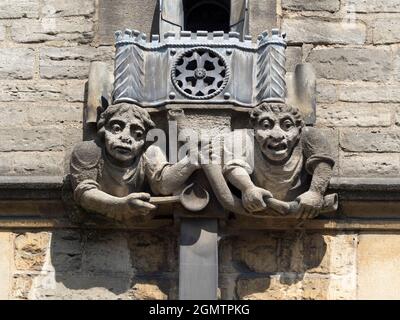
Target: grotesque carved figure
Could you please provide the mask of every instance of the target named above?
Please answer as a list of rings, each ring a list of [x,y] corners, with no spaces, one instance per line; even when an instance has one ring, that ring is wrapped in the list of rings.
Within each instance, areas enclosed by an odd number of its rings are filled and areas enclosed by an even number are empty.
[[[236,134],[242,140],[236,141],[235,135],[231,135],[231,142],[225,146],[234,146],[245,143],[247,150],[246,154],[234,154],[232,150],[227,150],[232,156],[231,160],[226,162],[223,170],[226,178],[242,192],[242,204],[246,210],[253,213],[265,210],[268,206],[269,200],[275,199],[283,201],[295,201],[299,203],[297,215],[302,218],[312,218],[318,214],[324,203],[324,194],[328,186],[334,164],[330,147],[327,141],[316,128],[305,127],[299,110],[285,104],[272,104],[264,103],[251,111],[250,116],[251,125],[254,129],[254,137],[247,133],[244,137]]]
[[[149,202],[150,196],[150,191],[156,194],[168,195],[179,189],[192,173],[198,168],[198,164],[191,163],[188,156],[175,164],[169,164],[162,150],[154,145],[149,145],[146,141],[146,133],[155,126],[147,111],[137,106],[125,103],[109,106],[101,115],[97,125],[98,129],[98,138],[94,141],[83,142],[76,146],[72,153],[71,164],[71,173],[75,199],[78,204],[89,211],[96,212],[120,221],[124,221],[135,215],[146,215],[156,207]]]

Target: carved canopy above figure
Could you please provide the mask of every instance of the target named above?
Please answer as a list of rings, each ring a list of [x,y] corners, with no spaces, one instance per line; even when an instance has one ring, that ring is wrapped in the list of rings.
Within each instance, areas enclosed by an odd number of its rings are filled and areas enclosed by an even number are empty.
[[[136,31],[127,30],[116,33],[116,41],[115,78],[113,98],[115,103],[126,102],[136,103],[143,107],[160,106],[169,103],[195,103],[230,104],[246,107],[251,107],[262,102],[284,102],[286,97],[285,37],[276,28],[271,35],[264,33],[259,37],[257,42],[253,43],[250,36],[245,36],[244,41],[240,40],[240,34],[236,32],[225,33],[221,32],[210,33],[201,31],[194,33],[183,31],[175,33],[171,32],[166,33],[161,40],[156,34],[149,42],[146,35]]]

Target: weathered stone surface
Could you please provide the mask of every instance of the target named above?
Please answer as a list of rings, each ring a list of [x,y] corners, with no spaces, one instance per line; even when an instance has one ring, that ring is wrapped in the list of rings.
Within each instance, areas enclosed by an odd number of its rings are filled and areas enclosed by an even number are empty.
[[[400,136],[400,132],[395,131],[383,130],[363,130],[355,131],[350,129],[348,130],[342,130],[340,137],[340,146],[344,151],[357,152],[400,152],[400,144],[398,143]]]
[[[33,49],[17,48],[10,48],[8,49],[0,49],[0,79],[33,79],[34,67],[35,53]]]
[[[61,124],[67,122],[83,122],[83,111],[81,105],[70,105],[66,104],[60,105],[52,104],[54,105],[37,105],[28,107],[26,111],[29,124],[34,125],[40,125]]]
[[[393,102],[400,102],[400,86],[398,85],[381,84],[375,83],[368,84],[360,83],[356,83],[352,84],[338,85],[338,89],[337,89],[340,101],[351,102],[367,102],[371,103],[375,102],[379,103],[380,102],[388,103]]]
[[[302,63],[302,48],[300,47],[291,47],[291,46],[287,48],[286,53],[286,68],[288,72],[294,72],[297,65],[301,63]]]
[[[376,300],[387,299],[391,299],[398,300],[400,295],[400,273],[398,268],[400,261],[398,253],[400,250],[400,235],[396,234],[361,234],[358,249],[358,290],[357,299],[372,299]]]
[[[0,3],[0,19],[18,18],[22,18],[26,17],[31,18],[37,18],[39,15],[39,0],[18,0],[18,2],[16,5],[15,0],[2,0]]]
[[[97,273],[95,274],[103,273],[107,274],[108,273],[128,275],[132,274],[133,271],[131,265],[128,244],[125,234],[119,234],[108,232],[94,232],[96,233],[91,233],[84,244],[82,260],[82,269],[84,272]]]
[[[156,28],[158,21],[153,21],[153,18],[158,19],[158,15],[156,15],[156,1],[140,0],[121,0],[117,2],[113,0],[99,0],[99,40],[100,44],[114,44],[114,32],[118,30],[123,30],[126,28],[137,29],[149,35],[158,33],[158,28]]]
[[[84,244],[83,239],[85,239],[85,234],[82,234],[76,231],[62,230],[53,231],[50,251],[51,259],[51,267],[49,271],[56,270],[56,272],[74,272],[79,271],[82,267],[82,255]]]
[[[300,44],[305,43],[328,44],[363,44],[366,40],[366,26],[361,23],[357,23],[351,28],[339,22],[330,22],[308,18],[300,19],[291,18],[289,19],[283,19],[282,28],[288,35],[288,43],[298,43]]]
[[[391,12],[400,12],[400,3],[396,0],[359,0],[354,3],[354,7],[356,11],[357,12],[370,13]]]
[[[233,251],[232,256],[235,261],[239,261],[248,269],[255,272],[276,272],[278,269],[278,264],[276,252],[277,252],[278,240],[277,238],[269,235],[252,235],[248,237],[237,239],[233,245]]]
[[[64,152],[11,152],[0,152],[0,174],[5,175],[64,175],[64,161],[66,156]]]
[[[0,41],[4,41],[5,39],[6,33],[5,26],[4,26],[0,24]]]
[[[11,239],[11,233],[7,232],[0,232],[0,300],[8,300],[11,289],[11,281],[12,259],[11,254],[12,250]]]
[[[83,81],[64,81],[48,83],[49,82],[30,82],[26,82],[0,83],[0,102],[10,102],[14,101],[25,102],[56,101],[79,102],[84,102],[85,82]]]
[[[155,283],[136,283],[130,291],[129,295],[134,299],[137,300],[166,300],[168,299],[168,295],[161,290],[159,286]]]
[[[400,42],[400,27],[398,23],[398,17],[395,18],[388,17],[384,18],[376,19],[373,24],[373,43],[378,44],[389,44],[396,43]]]
[[[32,283],[34,276],[30,274],[15,274],[12,280],[12,286],[11,295],[12,299],[19,299],[24,300],[28,299],[30,290],[31,290],[32,284]]]
[[[362,153],[355,154],[351,153],[343,153],[340,157],[340,175],[347,177],[397,177],[400,173],[400,158],[399,154],[387,153],[386,154]]]
[[[153,233],[140,233],[136,234],[132,234],[129,239],[129,245],[132,265],[136,272],[141,273],[167,271],[176,271],[178,267],[177,262],[178,257],[175,251],[177,247],[176,239],[170,235],[170,238],[162,235],[157,235]]]
[[[317,79],[317,103],[333,103],[337,101],[338,101],[338,96],[335,85],[322,80],[323,79]]]
[[[251,22],[249,28],[249,33],[254,37],[256,37],[264,31],[269,30],[277,26],[278,21],[277,10],[277,1],[275,0],[266,1],[262,0],[255,0],[250,2],[249,9],[249,19]]]
[[[70,0],[66,1],[54,0],[44,0],[41,11],[45,17],[52,17],[61,16],[65,17],[72,16],[89,16],[93,14],[95,10],[94,4],[94,0]]]
[[[62,127],[58,127],[54,126],[55,127],[20,128],[19,130],[0,129],[0,151],[4,152],[17,151],[62,151],[81,140],[81,129],[78,128],[74,129],[66,129]]]
[[[42,78],[47,79],[87,79],[89,74],[90,61],[107,60],[112,60],[114,53],[114,49],[110,47],[95,48],[88,46],[83,46],[79,47],[47,48],[40,49],[40,74]]]
[[[61,124],[67,122],[82,122],[83,116],[82,106],[73,104],[72,105],[64,104],[60,105],[47,103],[46,104],[30,105],[26,106],[14,105],[15,104],[9,105],[4,104],[0,107],[0,111],[2,115],[0,119],[0,127],[5,128],[21,127],[29,125],[39,125]]]
[[[357,238],[355,234],[346,234],[324,235],[317,233],[312,233],[303,239],[305,271],[309,274],[345,275],[355,273],[356,267],[356,252]]]
[[[282,3],[282,7],[285,9],[293,10],[298,11],[308,10],[309,11],[324,11],[335,12],[339,10],[340,6],[340,0],[318,0],[314,1],[294,0],[283,0]]]
[[[236,286],[236,291],[238,299],[247,300],[296,300],[301,299],[301,278],[297,275],[281,275],[283,276],[278,276],[244,279],[238,279]]]
[[[83,17],[69,17],[65,18],[51,17],[45,17],[40,20],[36,20],[20,19],[13,22],[11,29],[12,38],[15,42],[24,43],[38,43],[48,41],[75,41],[81,43],[88,43],[92,41],[93,35],[93,22]]]
[[[310,54],[307,61],[313,64],[319,77],[327,79],[348,80],[385,81],[391,79],[392,61],[392,54],[390,48],[315,48]]]
[[[324,126],[333,127],[387,127],[391,125],[392,121],[393,108],[389,105],[381,104],[334,104],[330,105],[322,105],[317,107],[317,123]]]
[[[21,270],[31,270],[40,271],[45,263],[46,255],[50,241],[51,234],[47,232],[41,232],[37,233],[27,233],[21,234],[16,236],[15,241],[15,253],[14,257],[16,269]]]
[[[302,281],[302,299],[307,300],[351,300],[356,298],[357,282],[356,273],[345,276],[333,277],[323,277],[316,275],[306,275]]]

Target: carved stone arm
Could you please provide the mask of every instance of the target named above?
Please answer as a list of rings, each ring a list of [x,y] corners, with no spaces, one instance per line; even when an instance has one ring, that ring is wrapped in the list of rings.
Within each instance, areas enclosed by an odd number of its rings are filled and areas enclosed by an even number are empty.
[[[164,168],[161,174],[161,181],[159,191],[162,195],[170,195],[180,190],[188,179],[193,173],[195,171],[199,168],[199,165],[195,163],[192,163],[191,159],[187,156],[180,161],[175,164],[169,165]]]
[[[243,168],[238,167],[231,170],[226,173],[226,178],[237,188],[242,192],[244,192],[249,189],[255,187],[255,186],[246,170]]]
[[[325,162],[321,162],[316,165],[316,166],[313,173],[311,185],[309,190],[313,192],[317,192],[322,195],[324,195],[328,187],[331,178],[333,173],[332,166],[329,164]]]
[[[115,197],[97,189],[93,189],[84,192],[81,197],[81,206],[90,211],[93,211],[104,215],[110,218],[122,221],[134,215],[146,215],[151,210],[156,208],[155,206],[147,202],[150,198],[150,195],[145,193],[134,193],[124,197]]]

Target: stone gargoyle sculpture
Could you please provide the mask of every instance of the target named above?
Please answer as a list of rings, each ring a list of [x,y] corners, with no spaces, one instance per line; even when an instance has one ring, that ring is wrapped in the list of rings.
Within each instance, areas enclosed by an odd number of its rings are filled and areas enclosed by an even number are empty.
[[[146,110],[133,104],[119,103],[108,107],[101,115],[97,124],[98,136],[95,140],[82,142],[73,149],[70,166],[72,184],[75,202],[87,211],[101,214],[109,218],[119,221],[126,221],[135,216],[145,216],[157,207],[150,202],[150,193],[158,195],[169,195],[180,189],[193,172],[199,168],[199,164],[191,161],[188,156],[173,164],[169,164],[161,148],[146,141],[147,132],[155,126]]]
[[[324,196],[331,178],[334,161],[329,143],[317,128],[305,127],[299,110],[284,103],[263,103],[250,111],[250,120],[253,130],[245,130],[241,132],[234,132],[227,137],[225,144],[225,154],[228,160],[224,162],[223,173],[226,179],[235,187],[241,191],[242,204],[245,210],[256,217],[271,209],[284,216],[290,215],[304,219],[316,217],[321,211],[335,211],[337,206],[337,195]],[[244,152],[238,153],[238,149]]]

